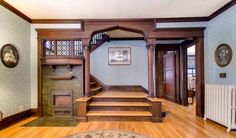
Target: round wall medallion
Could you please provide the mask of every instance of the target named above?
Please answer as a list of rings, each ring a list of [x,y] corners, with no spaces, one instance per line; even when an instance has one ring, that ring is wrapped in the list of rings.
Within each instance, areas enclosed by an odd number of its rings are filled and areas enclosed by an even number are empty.
[[[218,46],[215,51],[215,62],[216,62],[218,66],[223,67],[227,66],[231,61],[232,57],[232,50],[230,46],[226,44],[222,44]]]
[[[1,50],[0,54],[2,63],[7,67],[12,68],[16,66],[18,64],[19,60],[19,55],[18,51],[14,46],[10,44],[8,44],[4,45],[1,49]]]

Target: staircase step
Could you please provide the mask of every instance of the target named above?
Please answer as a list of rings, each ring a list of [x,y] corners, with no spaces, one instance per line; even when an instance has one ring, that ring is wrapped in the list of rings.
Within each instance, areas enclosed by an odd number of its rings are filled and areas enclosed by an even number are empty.
[[[147,94],[140,92],[133,92],[121,93],[119,91],[115,92],[103,92],[96,95],[91,98],[122,98],[126,99],[125,98],[129,99],[132,98],[136,98],[136,99],[138,98],[143,99],[141,98],[146,98],[147,96]]]
[[[92,85],[96,84],[96,82],[90,82],[90,85]]]
[[[94,106],[92,107],[97,106],[109,106],[107,107],[113,106],[117,106],[121,107],[126,106],[137,106],[146,107],[151,106],[147,103],[143,102],[92,102],[88,105],[90,106]]]
[[[87,114],[88,117],[96,116],[100,116],[102,117],[106,116],[119,117],[142,117],[140,116],[145,117],[150,117],[152,116],[151,112],[147,111],[89,111]]]
[[[103,88],[99,86],[98,87],[94,87],[90,88],[91,93],[92,92],[95,92],[101,90]]]

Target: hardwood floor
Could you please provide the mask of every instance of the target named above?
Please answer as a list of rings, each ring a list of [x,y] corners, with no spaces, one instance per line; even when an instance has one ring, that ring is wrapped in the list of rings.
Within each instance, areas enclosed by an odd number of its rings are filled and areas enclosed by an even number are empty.
[[[169,111],[168,115],[164,119],[163,123],[139,122],[93,122],[95,121],[87,122],[81,122],[78,126],[74,127],[21,127],[22,125],[35,119],[37,117],[32,117],[25,120],[19,123],[4,130],[0,131],[0,138],[54,138],[61,137],[81,132],[96,130],[119,130],[130,131],[149,136],[149,137],[154,138],[160,138],[164,137],[179,138],[183,137],[190,138],[200,138],[209,137],[213,138],[217,137],[219,138],[232,137],[236,137],[236,131],[232,131],[229,133],[226,132],[226,128],[211,121],[205,121],[201,118],[194,115],[194,111],[193,106],[184,107],[170,102],[163,99],[163,104]]]

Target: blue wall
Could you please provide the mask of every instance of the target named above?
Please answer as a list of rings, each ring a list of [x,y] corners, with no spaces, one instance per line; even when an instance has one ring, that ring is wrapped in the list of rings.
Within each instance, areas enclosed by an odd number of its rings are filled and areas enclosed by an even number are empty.
[[[31,77],[30,79],[31,72],[30,68],[31,64],[30,51],[30,24],[4,7],[0,6],[0,50],[2,46],[9,43],[14,45],[18,50],[20,59],[18,65],[13,68],[8,68],[3,65],[0,60],[0,109],[4,114],[4,118],[17,113],[31,108],[31,99],[30,101],[31,93]]]
[[[100,80],[107,85],[140,85],[147,89],[148,87],[148,71],[147,58],[147,54],[146,41],[137,40],[135,41],[111,41],[108,43],[106,43],[101,46],[97,49],[91,53],[91,74],[98,78]],[[131,65],[121,66],[109,66],[108,63],[108,47],[131,47]]]
[[[205,58],[205,81],[206,83],[225,84],[236,84],[236,32],[236,6],[234,6],[222,14],[218,16],[207,24],[207,28],[205,31],[205,54],[204,52]],[[231,62],[228,66],[224,67],[220,67],[215,63],[214,54],[216,47],[222,43],[226,43],[230,45],[233,51],[233,57]],[[222,72],[226,72],[227,74],[227,78],[219,78],[219,73],[221,73]]]

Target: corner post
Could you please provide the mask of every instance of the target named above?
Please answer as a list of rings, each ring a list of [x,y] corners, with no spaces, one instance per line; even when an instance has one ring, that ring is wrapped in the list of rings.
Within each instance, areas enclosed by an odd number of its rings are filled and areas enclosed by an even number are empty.
[[[85,86],[84,84],[85,88],[85,92],[84,97],[89,97],[90,95],[90,43],[89,45],[90,39],[88,38],[84,39],[82,39],[82,43],[85,49],[84,55],[85,57],[85,71],[84,76],[85,74],[85,81],[84,79]]]
[[[198,37],[195,42],[196,60],[195,59],[196,69],[196,93],[196,98],[198,101],[196,103],[196,114],[201,117],[205,116],[204,115],[204,105],[205,105],[204,101],[205,91],[204,93],[205,88],[204,83],[205,85],[204,78],[204,38],[202,37]]]
[[[148,86],[149,96],[150,98],[154,98],[155,97],[154,90],[154,82],[153,78],[154,79],[153,64],[153,56],[155,44],[155,39],[147,39],[147,43],[148,55]]]

